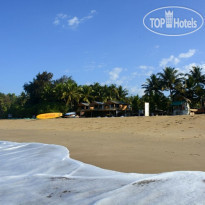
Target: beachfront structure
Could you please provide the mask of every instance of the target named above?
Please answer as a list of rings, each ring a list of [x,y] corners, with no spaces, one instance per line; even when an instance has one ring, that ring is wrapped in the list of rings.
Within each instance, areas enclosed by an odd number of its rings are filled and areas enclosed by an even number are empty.
[[[89,103],[79,103],[78,105],[78,109],[79,108],[83,110],[84,108],[84,110],[89,109],[90,106]]]
[[[78,111],[77,111],[81,117],[101,117],[124,116],[129,116],[131,113],[131,108],[129,104],[123,102],[115,101],[114,101],[111,100],[104,103],[95,101],[89,104],[87,103],[80,103],[78,106]]]
[[[189,115],[190,113],[190,106],[189,102],[184,100],[185,101],[173,101],[172,104],[173,111],[173,115]]]

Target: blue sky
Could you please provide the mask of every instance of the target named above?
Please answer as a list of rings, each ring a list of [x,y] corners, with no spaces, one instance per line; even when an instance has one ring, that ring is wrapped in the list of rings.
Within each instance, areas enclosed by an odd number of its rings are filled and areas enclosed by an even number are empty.
[[[144,27],[143,22],[143,17],[152,10],[160,7],[169,6],[181,6],[193,9],[205,17],[205,4],[204,0],[189,1],[161,0],[150,1],[146,0],[141,1],[133,0],[40,0],[20,0],[16,1],[12,0],[8,0],[0,2],[0,72],[0,92],[20,94],[23,90],[23,84],[32,80],[38,72],[48,71],[54,73],[54,79],[58,78],[64,75],[72,76],[75,81],[79,84],[90,84],[94,82],[98,82],[102,84],[107,84],[114,83],[126,87],[132,95],[143,94],[141,86],[152,73],[160,72],[166,66],[170,66],[178,68],[182,72],[186,72],[194,65],[198,65],[205,69],[205,48],[204,44],[205,40],[205,26],[196,32],[190,35],[175,37],[162,36],[151,32]]]

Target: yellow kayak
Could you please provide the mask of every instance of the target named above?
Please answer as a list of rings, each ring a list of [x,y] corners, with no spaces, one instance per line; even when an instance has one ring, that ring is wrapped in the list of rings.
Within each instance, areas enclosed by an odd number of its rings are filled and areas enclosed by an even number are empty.
[[[43,113],[45,114],[40,114],[35,117],[38,119],[48,119],[57,118],[62,116],[62,113]]]

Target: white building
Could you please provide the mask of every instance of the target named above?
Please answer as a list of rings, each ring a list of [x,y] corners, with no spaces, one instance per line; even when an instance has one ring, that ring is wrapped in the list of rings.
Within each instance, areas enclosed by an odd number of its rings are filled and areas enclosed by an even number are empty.
[[[189,102],[185,101],[175,101],[173,102],[172,103],[173,111],[173,115],[189,115],[190,113],[190,106]]]

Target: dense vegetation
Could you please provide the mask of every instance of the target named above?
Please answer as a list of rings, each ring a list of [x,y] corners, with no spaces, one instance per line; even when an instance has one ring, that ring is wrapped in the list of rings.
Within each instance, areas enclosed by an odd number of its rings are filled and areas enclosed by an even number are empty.
[[[32,81],[23,85],[24,90],[18,97],[14,94],[6,94],[0,93],[0,118],[6,118],[11,113],[13,117],[21,118],[26,117],[31,117],[40,113],[51,112],[63,112],[63,113],[76,110],[79,102],[87,102],[98,101],[105,102],[108,100],[114,100],[127,102],[132,105],[133,114],[138,114],[138,111],[144,109],[144,102],[150,102],[150,112],[163,111],[171,114],[171,102],[174,100],[188,100],[193,108],[200,108],[205,97],[205,75],[202,74],[202,68],[195,67],[186,74],[180,74],[175,68],[167,67],[160,73],[151,75],[141,87],[146,91],[142,97],[136,96],[128,96],[128,90],[121,86],[117,86],[113,84],[109,85],[100,85],[98,82],[91,85],[78,85],[71,77],[63,76],[59,79],[53,80],[53,74],[48,72],[38,73]]]

